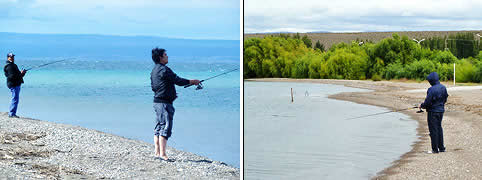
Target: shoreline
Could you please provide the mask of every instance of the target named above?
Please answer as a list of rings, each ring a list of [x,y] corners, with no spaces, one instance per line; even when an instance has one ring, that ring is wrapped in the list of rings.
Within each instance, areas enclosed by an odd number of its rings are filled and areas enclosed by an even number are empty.
[[[446,105],[446,111],[442,125],[444,132],[445,144],[447,148],[447,152],[433,155],[423,153],[431,149],[426,119],[426,112],[418,114],[413,111],[407,111],[399,112],[407,115],[412,119],[418,122],[418,126],[416,129],[418,138],[411,146],[411,150],[403,154],[388,167],[376,174],[372,179],[426,179],[430,178],[449,179],[463,179],[478,178],[482,177],[482,170],[480,170],[482,163],[482,153],[479,152],[482,148],[482,142],[479,140],[482,134],[482,102],[482,90],[478,89],[460,92],[458,91],[449,91],[449,99]],[[340,93],[328,96],[328,98],[388,108],[392,110],[411,107],[415,104],[423,102],[427,91],[417,92],[408,92],[409,90],[420,89],[426,89],[430,86],[428,82],[414,83],[410,83],[386,81],[352,80],[308,79],[264,78],[266,79],[247,79],[244,81],[281,82],[299,82],[343,85],[349,87],[373,90],[370,92],[348,92]],[[462,134],[453,132],[463,132],[462,126],[472,133]],[[474,141],[470,143],[459,143],[461,139],[468,140]],[[466,151],[467,146],[478,151],[477,152]],[[448,88],[453,86],[442,83]],[[429,168],[435,164],[436,168]]]
[[[119,179],[158,179],[162,178],[183,179],[240,179],[240,169],[230,166],[223,162],[217,161],[188,152],[177,150],[169,146],[167,148],[167,153],[174,162],[167,162],[154,159],[154,145],[141,141],[78,126],[63,124],[28,118],[8,118],[4,111],[0,116],[0,177],[17,179],[22,178],[35,179],[56,178],[77,179],[81,178],[94,179],[110,178]]]

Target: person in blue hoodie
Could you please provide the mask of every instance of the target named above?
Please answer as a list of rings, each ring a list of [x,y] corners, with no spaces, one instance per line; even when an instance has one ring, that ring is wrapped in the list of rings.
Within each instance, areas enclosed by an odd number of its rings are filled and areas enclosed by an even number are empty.
[[[448,94],[445,86],[440,83],[438,74],[435,72],[431,72],[427,77],[427,79],[432,86],[427,90],[427,95],[424,102],[420,106],[420,108],[426,109],[427,113],[427,118],[431,142],[432,151],[428,151],[428,153],[434,153],[445,152],[445,148],[443,140],[443,130],[441,124],[443,118],[444,110],[444,106],[448,98]]]

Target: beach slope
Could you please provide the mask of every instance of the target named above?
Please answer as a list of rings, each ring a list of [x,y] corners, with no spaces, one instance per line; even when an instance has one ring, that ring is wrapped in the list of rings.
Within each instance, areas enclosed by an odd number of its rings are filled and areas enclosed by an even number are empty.
[[[187,152],[181,151],[168,147],[167,153],[174,162],[155,160],[153,152],[154,145],[142,141],[129,139],[81,127],[25,118],[8,118],[7,113],[1,113],[0,118],[0,178],[18,179],[75,178],[101,179],[105,178],[124,179],[159,179],[163,178],[174,179],[239,179],[240,170],[221,162],[215,161]]]

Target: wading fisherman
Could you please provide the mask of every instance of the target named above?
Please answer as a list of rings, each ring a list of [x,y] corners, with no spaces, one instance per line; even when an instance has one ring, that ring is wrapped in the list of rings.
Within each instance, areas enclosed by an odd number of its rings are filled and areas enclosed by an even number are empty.
[[[196,79],[192,80],[188,80],[177,76],[167,65],[168,61],[168,57],[165,49],[161,49],[157,48],[152,49],[152,60],[154,61],[155,65],[151,73],[151,86],[154,93],[154,109],[156,113],[156,123],[154,131],[155,157],[167,161],[169,160],[166,154],[166,146],[168,138],[170,137],[173,124],[173,118],[175,110],[173,106],[173,101],[177,98],[175,86],[173,85],[184,86],[190,84],[198,85],[200,81]]]
[[[27,71],[25,70],[20,71],[17,65],[13,62],[15,61],[14,56],[16,56],[12,53],[8,53],[7,55],[7,59],[6,64],[4,67],[4,71],[7,81],[7,87],[10,89],[12,96],[11,102],[9,110],[8,116],[12,118],[19,118],[16,114],[19,101],[19,95],[21,87],[21,84],[24,83],[23,78],[25,75]]]
[[[431,72],[427,77],[427,79],[432,86],[427,90],[427,95],[425,101],[419,107],[427,110],[427,119],[431,141],[432,151],[428,151],[429,154],[434,153],[445,152],[446,148],[445,150],[443,139],[443,130],[441,124],[443,118],[444,110],[444,106],[447,100],[448,94],[445,86],[439,83],[439,75],[435,72]]]

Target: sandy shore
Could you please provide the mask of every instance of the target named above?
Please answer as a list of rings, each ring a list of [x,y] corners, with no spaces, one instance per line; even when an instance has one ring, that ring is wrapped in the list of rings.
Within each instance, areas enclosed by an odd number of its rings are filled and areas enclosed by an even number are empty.
[[[162,179],[239,179],[240,170],[221,162],[215,161],[187,152],[181,151],[168,147],[167,153],[174,162],[167,162],[154,159],[154,146],[151,144],[81,127],[54,123],[26,118],[8,118],[6,113],[1,113],[0,118],[0,179],[78,179],[82,178],[93,179]]]
[[[380,172],[372,179],[482,179],[482,90],[478,88],[470,90],[466,90],[458,88],[452,88],[453,85],[442,83],[448,87],[449,98],[446,104],[446,110],[442,124],[444,131],[444,139],[447,150],[447,152],[436,154],[425,154],[426,151],[431,150],[430,141],[426,117],[426,113],[416,113],[416,110],[406,111],[402,112],[418,122],[417,134],[419,138],[412,146],[412,150],[402,155],[399,160],[393,162],[391,166]],[[360,88],[374,90],[370,92],[364,92],[342,93],[330,96],[330,98],[377,106],[386,107],[393,110],[398,109],[409,108],[424,101],[426,90],[431,85],[426,81],[419,83],[414,83],[383,81],[331,80],[293,79],[272,79],[250,79],[249,81],[297,82],[306,82],[342,85],[350,87]]]

